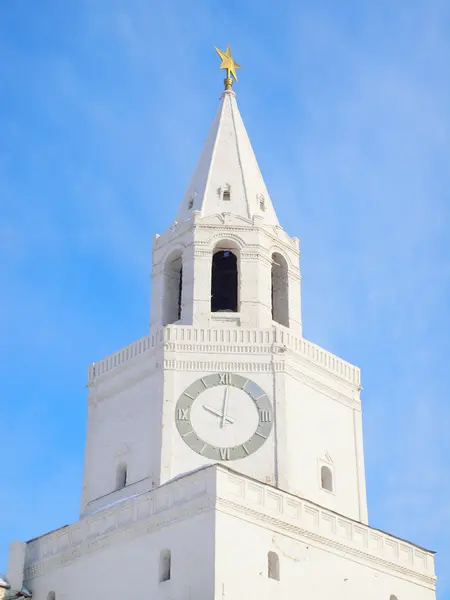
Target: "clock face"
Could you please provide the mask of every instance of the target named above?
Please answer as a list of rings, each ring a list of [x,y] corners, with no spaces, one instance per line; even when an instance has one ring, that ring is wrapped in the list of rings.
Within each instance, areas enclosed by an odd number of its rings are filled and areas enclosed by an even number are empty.
[[[271,431],[273,422],[273,408],[267,394],[255,383],[243,376],[230,373],[218,373],[204,376],[190,385],[183,393],[177,402],[175,418],[178,431],[188,446],[197,453],[209,459],[226,461],[244,458],[259,449],[268,437]]]

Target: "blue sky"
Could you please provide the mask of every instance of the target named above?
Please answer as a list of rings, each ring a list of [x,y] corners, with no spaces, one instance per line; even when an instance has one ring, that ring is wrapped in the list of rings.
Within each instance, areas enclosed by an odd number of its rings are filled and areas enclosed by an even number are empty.
[[[449,440],[450,272],[450,78],[450,3],[446,0],[379,0],[375,2],[321,0],[156,2],[145,0],[81,0],[70,2],[16,0],[0,4],[0,279],[0,353],[2,376],[3,449],[0,506],[0,566],[6,567],[9,540],[28,539],[76,519],[80,496],[86,413],[85,381],[88,364],[146,334],[149,320],[151,238],[171,223],[217,106],[223,79],[213,47],[231,45],[236,60],[243,66],[236,89],[239,105],[281,224],[301,240],[304,336],[362,368],[365,448],[370,524],[438,551],[439,599],[450,598],[450,444]]]

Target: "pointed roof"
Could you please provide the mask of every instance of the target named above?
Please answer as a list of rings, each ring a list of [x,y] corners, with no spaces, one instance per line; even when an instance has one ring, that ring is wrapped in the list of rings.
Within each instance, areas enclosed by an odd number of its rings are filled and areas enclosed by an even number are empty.
[[[202,217],[226,212],[251,219],[255,215],[263,218],[262,224],[278,225],[278,220],[258,165],[244,124],[237,105],[235,94],[232,90],[226,90],[222,95],[218,109],[192,176],[176,215],[176,221],[188,220],[194,211],[200,211]]]

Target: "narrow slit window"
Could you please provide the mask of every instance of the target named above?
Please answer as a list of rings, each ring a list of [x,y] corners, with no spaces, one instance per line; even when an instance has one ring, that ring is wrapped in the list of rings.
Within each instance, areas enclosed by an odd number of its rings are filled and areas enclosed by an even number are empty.
[[[229,189],[225,189],[223,192],[223,198],[222,196],[223,201],[230,201],[231,199],[231,194]]]
[[[333,478],[332,473],[330,468],[325,465],[321,467],[321,485],[322,489],[332,492],[333,490]]]
[[[265,203],[265,199],[263,195],[261,194],[259,194],[258,197],[259,207],[262,212],[265,212],[266,208]]]
[[[170,550],[166,549],[161,552],[160,559],[160,582],[167,581],[171,579],[171,554]]]
[[[177,314],[177,319],[180,320],[181,318],[182,295],[182,280],[183,272],[182,268],[180,268],[179,277],[178,297]]]
[[[270,551],[268,554],[268,577],[277,581],[281,580],[280,579],[279,558],[276,552]]]
[[[127,465],[124,463],[122,463],[117,466],[116,475],[116,490],[119,490],[123,488],[127,485]]]

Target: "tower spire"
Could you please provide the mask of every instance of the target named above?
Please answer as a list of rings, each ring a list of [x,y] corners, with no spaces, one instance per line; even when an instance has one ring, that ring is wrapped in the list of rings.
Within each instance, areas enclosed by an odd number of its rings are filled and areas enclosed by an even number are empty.
[[[236,216],[251,219],[256,216],[266,225],[278,225],[278,220],[254,153],[232,89],[233,79],[237,80],[236,70],[242,67],[234,61],[229,45],[225,52],[215,48],[221,59],[220,69],[226,69],[227,75],[224,81],[225,89],[222,93],[218,109],[197,163],[176,215],[176,221],[183,221],[189,219],[194,211],[199,211],[202,218],[227,212]]]

